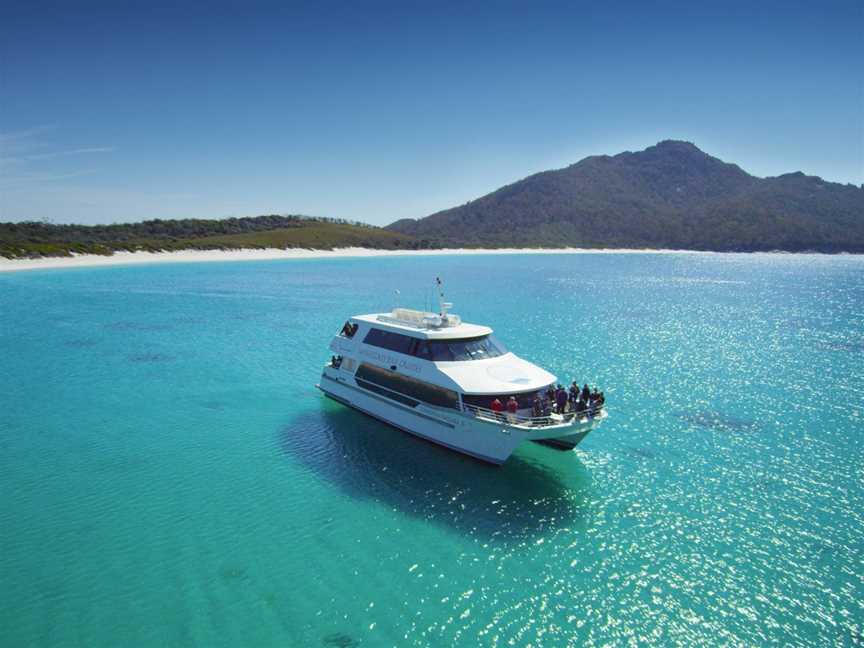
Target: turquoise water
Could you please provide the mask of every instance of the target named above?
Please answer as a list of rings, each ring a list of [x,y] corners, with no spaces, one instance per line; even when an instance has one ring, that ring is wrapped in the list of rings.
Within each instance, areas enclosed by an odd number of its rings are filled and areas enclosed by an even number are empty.
[[[590,255],[435,257],[285,261],[43,271],[0,275],[0,643],[5,646],[504,646],[615,645],[861,645],[864,641],[864,441],[864,258],[811,255]],[[497,469],[398,432],[322,398],[314,388],[332,335],[348,315],[391,308],[398,288],[405,304],[422,307],[434,276],[446,278],[449,297],[465,320],[490,324],[509,348],[565,377],[601,385],[612,417],[572,454],[530,444]]]

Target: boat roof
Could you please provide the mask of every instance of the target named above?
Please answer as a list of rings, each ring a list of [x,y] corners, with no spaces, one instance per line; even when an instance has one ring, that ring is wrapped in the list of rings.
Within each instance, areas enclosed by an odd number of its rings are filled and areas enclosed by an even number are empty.
[[[448,321],[443,322],[438,326],[432,327],[425,325],[420,321],[413,321],[396,317],[394,313],[378,313],[352,316],[351,321],[363,322],[380,329],[393,331],[421,339],[454,339],[475,338],[490,335],[493,331],[490,327],[462,322],[456,316],[454,324],[454,315],[448,316]],[[418,311],[410,311],[424,316],[439,317],[432,313],[422,313]]]
[[[556,376],[541,368],[511,353],[502,356],[486,360],[476,361],[436,363],[437,369],[465,394],[495,394],[520,393],[541,390],[556,382]]]

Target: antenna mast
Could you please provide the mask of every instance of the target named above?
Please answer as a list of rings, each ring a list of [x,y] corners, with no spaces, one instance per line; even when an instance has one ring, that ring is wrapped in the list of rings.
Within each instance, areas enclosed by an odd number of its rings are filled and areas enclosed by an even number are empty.
[[[442,318],[446,318],[447,314],[447,310],[452,307],[452,304],[444,301],[444,294],[443,283],[440,278],[436,277],[436,282],[438,294],[439,301],[440,313],[439,313]]]

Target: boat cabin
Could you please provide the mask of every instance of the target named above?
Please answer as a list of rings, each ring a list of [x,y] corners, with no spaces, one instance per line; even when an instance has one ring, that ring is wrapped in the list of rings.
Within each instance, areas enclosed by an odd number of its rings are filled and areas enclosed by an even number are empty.
[[[458,316],[451,314],[442,315],[406,309],[395,309],[390,313],[362,315],[350,318],[331,345],[341,368],[353,372],[358,386],[409,406],[421,403],[460,410],[464,407],[488,409],[496,397],[505,402],[511,395],[517,398],[520,414],[530,413],[534,396],[555,382],[555,376],[516,356],[494,337],[492,328],[462,322]]]

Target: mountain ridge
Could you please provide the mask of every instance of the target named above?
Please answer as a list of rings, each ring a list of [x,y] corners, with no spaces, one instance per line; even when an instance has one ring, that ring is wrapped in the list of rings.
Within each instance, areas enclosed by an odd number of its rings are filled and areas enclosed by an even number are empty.
[[[706,154],[690,141],[664,140],[641,151],[591,156],[563,168],[538,172],[457,207],[440,211],[421,219],[400,219],[385,228],[420,239],[430,245],[514,246],[521,247],[656,247],[729,251],[785,250],[791,251],[864,252],[864,188],[830,182],[798,172],[763,178],[751,175],[737,165]]]

